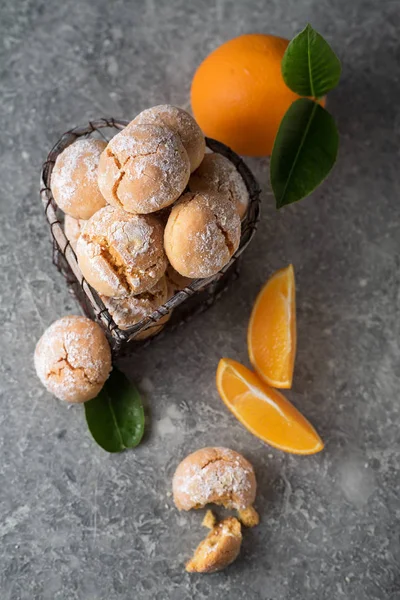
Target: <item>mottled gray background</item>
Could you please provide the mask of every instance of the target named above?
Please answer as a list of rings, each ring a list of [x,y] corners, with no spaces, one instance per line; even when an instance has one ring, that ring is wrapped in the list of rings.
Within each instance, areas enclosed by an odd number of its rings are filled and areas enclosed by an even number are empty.
[[[209,0],[161,2],[2,0],[0,14],[1,215],[0,520],[0,600],[190,600],[334,600],[394,600],[400,598],[399,485],[400,274],[399,95],[399,2],[366,0]],[[48,234],[38,195],[39,168],[47,152],[63,131],[96,116],[111,115],[130,118],[143,108],[166,101],[187,107],[191,76],[202,58],[221,42],[243,32],[262,31],[290,37],[309,21],[331,42],[343,62],[343,80],[328,102],[341,132],[340,159],[332,176],[311,198],[277,213],[269,190],[266,160],[249,160],[263,188],[263,215],[258,235],[245,255],[240,283],[206,315],[147,349],[126,367],[145,393],[150,423],[146,440],[136,451],[110,456],[95,445],[87,431],[82,407],[68,407],[49,397],[36,378],[31,359],[36,340],[54,319],[78,310],[51,262]],[[287,396],[308,416],[326,441],[326,451],[314,457],[294,457],[270,449],[249,434],[227,411],[216,393],[213,376],[221,354],[247,362],[245,335],[249,312],[258,289],[272,271],[292,261],[297,275],[299,345],[294,386]],[[199,514],[178,514],[170,498],[171,477],[179,460],[197,447],[219,443],[241,450],[255,465],[259,484],[257,504],[262,520],[260,527],[246,532],[241,558],[227,571],[211,576],[188,576],[182,566],[204,533]]]

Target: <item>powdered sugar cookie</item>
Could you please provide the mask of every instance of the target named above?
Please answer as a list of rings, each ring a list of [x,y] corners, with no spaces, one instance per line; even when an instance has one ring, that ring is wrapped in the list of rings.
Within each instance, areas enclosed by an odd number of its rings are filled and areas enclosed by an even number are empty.
[[[149,290],[141,294],[128,296],[120,298],[112,298],[101,295],[101,298],[111,315],[115,323],[122,329],[128,329],[146,317],[150,315],[166,302],[168,295],[167,279],[163,277]]]
[[[75,252],[76,251],[77,242],[84,227],[86,223],[86,220],[80,219],[76,219],[69,215],[65,215],[64,224],[64,232],[65,234]]]
[[[189,157],[191,172],[195,171],[202,161],[205,153],[205,138],[200,128],[192,116],[183,109],[170,105],[159,105],[142,111],[132,122],[132,124],[149,124],[166,126],[178,135]]]
[[[98,187],[97,178],[97,171],[101,154],[107,145],[105,141],[89,138],[87,139],[79,139],[65,149],[57,158],[51,177],[51,189],[57,205],[67,214],[77,219],[89,219],[96,211],[105,206],[106,202]]]
[[[150,289],[163,275],[167,266],[167,261],[163,247],[163,227],[156,217],[149,215],[133,215],[112,206],[107,206],[99,211],[87,222],[77,243],[77,255],[80,268],[87,281],[101,294],[112,297],[118,297],[142,293]]]
[[[44,333],[38,342],[35,350],[34,359],[37,374],[46,389],[60,399],[72,403],[84,402],[93,398],[99,393],[108,377],[111,370],[111,354],[109,345],[104,333],[99,325],[83,316],[66,316],[54,322]]]
[[[165,274],[168,286],[168,297],[171,297],[191,284],[193,280],[189,278],[185,277],[181,275],[173,268],[171,264],[169,264]]]
[[[190,174],[190,165],[188,156],[179,137],[168,128],[155,125],[136,125],[130,124],[110,141],[100,158],[98,173],[98,180],[99,188],[109,204],[131,213],[145,214],[155,212],[170,205],[181,195],[187,184]]]
[[[241,232],[240,217],[232,202],[222,195],[214,193],[194,193],[190,192],[183,195],[180,201],[173,207],[166,226],[164,236],[165,251],[172,266],[177,272],[185,277],[194,278],[205,278],[216,274],[221,268],[227,264],[239,245]]]
[[[178,466],[173,478],[173,495],[175,504],[179,510],[190,510],[194,508],[201,508],[210,503],[219,504],[231,509],[244,509],[252,505],[255,499],[256,491],[256,479],[252,465],[240,454],[232,450],[220,447],[201,449],[187,456]]]
[[[197,170],[192,174],[188,184],[191,191],[198,192],[217,192],[226,195],[231,201],[237,209],[241,220],[245,216],[249,202],[249,194],[245,184],[241,176],[231,161],[222,155],[217,153],[210,153],[205,155],[201,164]]]

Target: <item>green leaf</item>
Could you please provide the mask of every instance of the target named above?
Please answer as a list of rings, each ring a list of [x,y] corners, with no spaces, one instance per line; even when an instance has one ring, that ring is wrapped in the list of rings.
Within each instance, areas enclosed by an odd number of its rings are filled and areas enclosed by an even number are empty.
[[[338,133],[334,120],[330,114],[316,102],[302,97],[291,105],[282,120],[275,140],[270,163],[270,173],[271,185],[275,196],[277,208],[300,200],[311,193],[328,175],[336,160],[338,148]]]
[[[320,98],[336,87],[339,81],[341,72],[341,63],[327,42],[308,24],[289,44],[283,57],[281,67],[283,78],[287,86],[294,92],[301,96]]]
[[[140,395],[136,387],[119,371],[115,368],[97,397],[85,403],[85,414],[89,430],[97,443],[108,452],[117,452],[137,446],[142,438],[144,430],[144,413]]]

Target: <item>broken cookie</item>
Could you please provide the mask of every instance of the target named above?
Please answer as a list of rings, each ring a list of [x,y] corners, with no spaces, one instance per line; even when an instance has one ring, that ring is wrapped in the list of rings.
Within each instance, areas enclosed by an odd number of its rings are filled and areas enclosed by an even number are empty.
[[[207,511],[203,519],[202,524],[205,527],[209,529],[213,529],[215,526],[217,522],[216,516],[214,514],[211,510],[207,510]]]
[[[218,504],[231,509],[244,509],[252,505],[255,499],[256,491],[256,480],[253,467],[241,454],[229,449],[221,447],[207,447],[199,450],[187,456],[177,467],[173,480],[173,495],[175,504],[179,510],[190,510],[194,508],[201,508],[210,503]]]
[[[187,564],[185,569],[189,572],[208,573],[212,573],[223,569],[233,562],[239,554],[242,540],[241,527],[240,521],[233,517],[225,519],[215,526],[197,548],[193,556]]]
[[[244,509],[240,509],[238,512],[238,517],[241,523],[246,527],[250,528],[254,527],[258,525],[260,520],[258,512],[254,508],[252,505]]]

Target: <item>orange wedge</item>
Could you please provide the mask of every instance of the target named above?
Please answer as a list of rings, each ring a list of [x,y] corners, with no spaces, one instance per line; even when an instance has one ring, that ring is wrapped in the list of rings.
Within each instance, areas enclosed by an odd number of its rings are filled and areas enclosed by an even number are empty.
[[[252,312],[248,329],[248,346],[250,361],[259,375],[268,385],[278,388],[290,388],[292,384],[293,372],[296,350],[296,318],[295,295],[295,282],[293,266],[289,266],[276,272],[266,283],[257,297]]]
[[[272,446],[293,454],[313,454],[322,450],[324,445],[321,439],[313,427],[307,420],[281,393],[265,384],[257,375],[238,362],[224,358],[219,361],[216,378],[218,392],[226,405],[241,423],[253,434]]]

